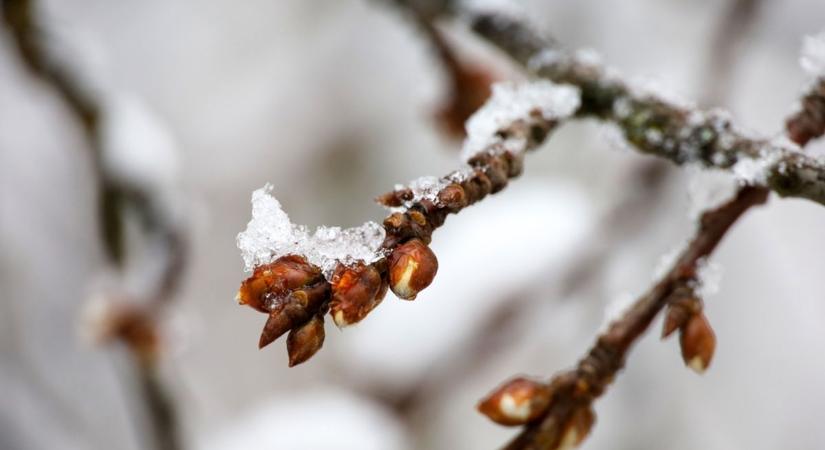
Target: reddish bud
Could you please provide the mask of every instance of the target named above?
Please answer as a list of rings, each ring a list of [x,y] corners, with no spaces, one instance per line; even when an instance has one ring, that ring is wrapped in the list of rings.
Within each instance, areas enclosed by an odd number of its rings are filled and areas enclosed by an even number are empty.
[[[477,409],[493,421],[502,425],[511,426],[523,425],[543,416],[549,406],[551,398],[551,392],[547,384],[524,378],[517,378],[507,382],[488,395],[478,404]]]
[[[380,303],[383,298],[381,294],[383,281],[377,269],[372,265],[367,265],[360,263],[351,267],[338,265],[332,279],[332,299],[330,303],[330,313],[337,327],[344,327],[359,322]]]
[[[329,295],[329,285],[325,282],[319,282],[314,285],[306,287],[304,289],[291,292],[285,299],[277,299],[272,303],[270,315],[265,325],[259,340],[259,348],[262,348],[274,341],[288,331],[308,321],[313,314],[319,313]]]
[[[398,246],[389,257],[389,268],[390,288],[400,299],[414,300],[417,294],[431,283],[438,269],[438,263],[436,257],[426,244],[418,239],[413,239]]]
[[[271,263],[258,266],[250,277],[243,281],[236,297],[237,301],[241,304],[247,305],[261,312],[268,313],[272,310],[274,301],[287,297],[292,291],[317,282],[323,278],[319,268],[307,262],[305,258],[295,255],[289,255],[280,258]]]
[[[293,329],[288,336],[287,341],[287,347],[289,358],[289,368],[306,361],[314,355],[322,346],[325,338],[324,323],[322,316],[316,314],[305,324],[298,328]]]
[[[442,189],[438,194],[438,200],[442,205],[451,210],[459,210],[467,205],[467,198],[463,188],[459,184],[453,183]]]
[[[715,350],[716,340],[714,333],[704,314],[700,312],[691,316],[687,322],[681,329],[680,342],[683,359],[686,365],[698,373],[703,373],[710,364]]]

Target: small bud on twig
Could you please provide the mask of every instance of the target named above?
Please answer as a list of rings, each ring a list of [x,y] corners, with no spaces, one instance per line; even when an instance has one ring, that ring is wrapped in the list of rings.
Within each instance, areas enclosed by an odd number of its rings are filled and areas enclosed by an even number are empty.
[[[332,299],[330,303],[330,313],[337,327],[344,327],[359,322],[383,300],[383,295],[381,295],[383,281],[377,269],[372,265],[367,265],[360,263],[352,267],[339,265],[332,277]],[[382,290],[386,294],[386,289]]]
[[[693,290],[689,288],[684,288],[686,292],[678,292],[674,294],[675,299],[670,302],[667,307],[663,324],[662,335],[662,340],[668,337],[678,329],[682,328],[693,315],[701,312],[703,307],[702,300],[694,294]]]
[[[557,449],[560,450],[569,450],[578,447],[588,435],[595,421],[595,415],[590,406],[583,406],[576,409],[567,423],[564,430]]]
[[[478,404],[477,409],[493,421],[502,425],[513,426],[525,424],[542,416],[548,408],[551,398],[551,392],[547,384],[524,378],[516,378],[507,382],[488,395]]]
[[[426,244],[418,239],[413,239],[396,247],[389,258],[389,266],[390,288],[400,299],[414,300],[417,294],[431,283],[438,269],[438,263],[436,257]]]
[[[289,358],[289,368],[304,362],[313,356],[322,346],[325,338],[324,321],[321,315],[315,315],[304,325],[291,331],[287,339],[287,347]]]
[[[271,263],[262,265],[256,268],[251,276],[243,281],[236,298],[240,304],[247,305],[261,312],[268,313],[272,310],[272,303],[279,298],[283,298],[289,295],[291,291],[315,283],[323,278],[319,268],[307,262],[305,258],[297,255],[289,255],[280,258]]]
[[[329,285],[325,282],[319,282],[315,284],[292,292],[285,298],[275,298],[271,303],[272,310],[259,339],[259,348],[265,347],[288,331],[308,321],[312,315],[319,313],[325,308],[324,303],[329,298]]]
[[[710,364],[715,350],[716,340],[714,333],[707,319],[703,313],[700,312],[691,316],[687,322],[681,329],[680,341],[683,359],[686,365],[698,373],[703,373]]]

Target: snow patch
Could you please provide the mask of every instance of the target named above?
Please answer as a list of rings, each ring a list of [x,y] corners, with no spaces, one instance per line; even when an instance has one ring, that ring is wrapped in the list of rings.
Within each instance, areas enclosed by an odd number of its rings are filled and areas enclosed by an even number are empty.
[[[248,224],[246,230],[237,235],[237,246],[241,251],[246,271],[251,271],[257,266],[271,262],[282,256],[292,254],[305,256],[309,262],[320,267],[327,279],[331,278],[332,273],[339,262],[348,265],[360,261],[371,263],[383,256],[379,250],[385,237],[385,229],[375,222],[367,222],[359,227],[347,228],[320,226],[311,234],[306,226],[293,224],[279,202],[272,194],[272,185],[268,184],[252,193],[252,219]]]
[[[503,138],[497,133],[519,120],[526,121],[534,114],[538,114],[545,120],[556,120],[570,117],[580,106],[580,93],[577,87],[558,85],[546,80],[539,80],[534,82],[517,84],[512,82],[497,83],[493,85],[491,98],[466,122],[467,137],[463,145],[462,156],[465,161],[482,151],[486,150],[493,145],[502,144],[505,150],[517,152],[524,148],[523,139]]]

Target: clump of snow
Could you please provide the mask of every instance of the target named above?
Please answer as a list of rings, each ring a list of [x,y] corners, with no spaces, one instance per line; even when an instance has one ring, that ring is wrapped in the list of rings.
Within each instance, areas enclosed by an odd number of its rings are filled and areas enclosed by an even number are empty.
[[[804,39],[800,59],[800,64],[805,71],[813,77],[825,77],[825,30],[816,35],[812,36],[806,36]]]
[[[780,162],[785,153],[791,149],[780,147],[774,145],[765,149],[768,153],[757,158],[753,158],[742,156],[738,159],[737,163],[733,165],[731,169],[739,183],[743,185],[766,185],[771,172]]]
[[[437,203],[438,201],[438,193],[448,185],[451,183],[447,180],[432,176],[422,176],[412,181],[408,187],[412,190],[413,194],[412,202],[418,202],[424,200],[428,200]]]
[[[706,258],[701,258],[697,263],[697,276],[693,288],[695,293],[701,298],[705,298],[718,292],[719,286],[722,278],[723,272],[722,266],[715,262],[710,261]]]
[[[252,195],[252,219],[248,224],[246,230],[237,235],[237,246],[241,251],[246,271],[250,271],[259,265],[268,263],[282,256],[291,254],[302,255],[311,263],[320,267],[329,280],[337,263],[350,264],[362,261],[369,264],[383,256],[379,251],[385,237],[385,231],[382,226],[374,222],[367,222],[359,227],[347,228],[320,226],[311,234],[306,226],[293,224],[277,199],[271,194],[272,186],[268,184],[263,188],[254,191]]]
[[[462,155],[465,161],[496,144],[502,144],[505,150],[517,152],[523,149],[525,143],[520,139],[504,139],[497,133],[518,121],[528,121],[532,114],[538,114],[545,120],[556,120],[570,117],[580,106],[580,93],[577,87],[558,85],[546,80],[539,80],[534,82],[518,84],[510,82],[497,83],[493,85],[491,98],[466,122],[467,137],[463,145]]]
[[[393,211],[405,211],[414,204],[424,200],[432,201],[436,206],[440,206],[440,201],[438,197],[439,192],[452,183],[461,183],[467,180],[476,170],[469,165],[465,165],[460,168],[443,177],[439,178],[434,176],[422,176],[412,181],[406,185],[398,184],[394,185],[394,190],[397,191],[408,189],[412,190],[412,197],[408,200],[400,207],[393,207],[387,208]]]

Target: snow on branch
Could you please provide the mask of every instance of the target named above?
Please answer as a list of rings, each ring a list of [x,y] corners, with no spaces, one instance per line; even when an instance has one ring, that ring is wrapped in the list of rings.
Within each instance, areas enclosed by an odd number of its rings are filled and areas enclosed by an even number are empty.
[[[825,205],[825,161],[802,153],[798,145],[781,138],[769,139],[750,136],[735,125],[726,113],[718,111],[702,111],[676,104],[646,92],[641,92],[615,76],[594,58],[584,58],[579,54],[565,50],[552,40],[544,38],[517,19],[501,14],[470,14],[469,20],[474,31],[498,47],[537,76],[562,84],[577,86],[581,90],[582,104],[576,115],[580,117],[590,117],[613,123],[619,127],[627,141],[638,151],[665,158],[679,165],[694,164],[731,171],[740,177],[742,184],[764,186],[783,196],[806,198]],[[817,61],[818,44],[809,44],[811,55],[806,60]],[[815,138],[822,133],[810,133]]]
[[[792,146],[778,141],[755,140],[736,130],[727,118],[675,106],[655,96],[640,95],[615,78],[604,76],[604,70],[598,64],[565,54],[551,40],[543,40],[520,21],[498,15],[479,15],[472,18],[474,30],[497,45],[519,62],[554,81],[571,83],[582,88],[583,105],[578,115],[593,116],[616,123],[630,143],[640,151],[664,157],[679,164],[698,162],[705,166],[730,169],[745,182],[733,198],[722,205],[708,210],[700,217],[698,230],[677,259],[655,285],[600,334],[587,354],[575,368],[556,375],[548,382],[516,378],[500,386],[479,404],[479,410],[493,420],[504,425],[525,425],[520,434],[505,447],[509,450],[574,448],[583,441],[595,421],[592,403],[601,396],[623,366],[631,346],[646,330],[660,311],[666,311],[662,337],[667,337],[679,329],[681,351],[686,365],[701,373],[709,366],[715,347],[715,336],[702,310],[701,292],[712,282],[703,279],[708,257],[731,227],[747,210],[766,201],[771,189],[785,195],[804,197],[823,203],[821,163],[800,153],[798,148],[825,132],[825,116],[821,101],[824,81],[821,77],[803,100],[803,109],[787,121],[786,126]],[[806,54],[818,45],[806,43]]]
[[[247,271],[251,271],[257,266],[270,263],[276,259],[289,254],[302,255],[312,264],[320,267],[327,279],[331,279],[335,266],[339,263],[351,265],[357,262],[371,263],[381,257],[380,247],[385,237],[385,230],[376,222],[367,222],[359,227],[343,229],[339,227],[318,227],[312,235],[306,226],[293,224],[279,202],[272,194],[272,185],[268,184],[263,188],[254,191],[252,195],[252,218],[244,232],[238,233],[237,244],[242,253]]]
[[[506,187],[509,180],[522,172],[524,154],[539,145],[558,122],[573,113],[580,106],[577,88],[559,86],[547,80],[521,85],[505,84],[495,86],[492,98],[468,121],[464,155],[464,165],[442,177],[422,177],[381,196],[376,200],[393,211],[381,226],[368,222],[359,228],[346,230],[322,227],[312,234],[304,227],[293,225],[267,187],[253,193],[253,218],[246,231],[238,235],[238,244],[248,269],[253,269],[253,274],[242,283],[237,296],[237,301],[269,315],[258,344],[262,348],[288,332],[287,343],[290,366],[304,362],[322,347],[325,336],[323,316],[329,312],[337,326],[344,327],[358,322],[380,303],[389,287],[401,299],[411,300],[432,282],[438,267],[437,258],[428,247],[433,231],[444,223],[446,217]]]

